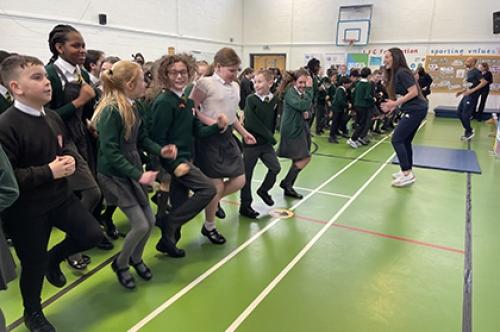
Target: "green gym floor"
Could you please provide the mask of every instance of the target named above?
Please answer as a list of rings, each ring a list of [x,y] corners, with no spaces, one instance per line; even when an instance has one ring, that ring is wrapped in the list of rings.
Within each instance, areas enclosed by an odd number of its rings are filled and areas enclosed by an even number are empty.
[[[45,282],[43,293],[46,316],[58,331],[302,331],[383,332],[461,331],[462,325],[466,184],[466,174],[428,169],[414,169],[417,182],[406,188],[391,188],[392,174],[398,171],[398,166],[392,164],[393,150],[388,135],[373,136],[370,146],[353,149],[342,139],[339,145],[327,144],[327,134],[313,139],[319,147],[310,164],[299,176],[295,188],[305,196],[302,200],[285,199],[277,185],[271,192],[276,202],[274,208],[288,208],[296,214],[291,219],[274,219],[267,214],[271,210],[256,196],[253,207],[262,214],[256,221],[238,215],[239,194],[226,197],[222,203],[227,215],[226,219],[217,221],[219,230],[228,240],[224,246],[213,245],[199,233],[204,217],[200,215],[185,226],[179,246],[187,251],[186,258],[176,259],[157,253],[155,246],[160,234],[155,227],[143,258],[155,276],[149,283],[137,278],[138,287],[130,292],[120,285],[110,266],[111,258],[120,250],[122,239],[114,241],[115,249],[108,252],[95,249],[89,253],[93,260],[84,276],[61,264],[69,283],[60,290]],[[500,251],[498,209],[494,201],[500,197],[500,189],[494,175],[500,171],[500,162],[489,155],[494,139],[488,136],[492,126],[474,121],[475,135],[470,146],[476,153],[483,175],[472,175],[472,244],[473,266],[472,321],[473,331],[500,331],[500,271],[498,255]],[[414,144],[467,150],[467,142],[459,141],[463,131],[458,119],[437,119],[430,113],[414,139]],[[17,282],[13,281],[6,292],[0,292],[0,304],[14,332],[28,331],[20,322],[23,310]],[[120,230],[126,232],[129,223],[118,210],[113,217]],[[254,192],[265,173],[265,167],[259,163],[255,172],[253,186]],[[289,167],[289,161],[283,160],[279,182]],[[55,229],[51,245],[62,239],[62,234]]]

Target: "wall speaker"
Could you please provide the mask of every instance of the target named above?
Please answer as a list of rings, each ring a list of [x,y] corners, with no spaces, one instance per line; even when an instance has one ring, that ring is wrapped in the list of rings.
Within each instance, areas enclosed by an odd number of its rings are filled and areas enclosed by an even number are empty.
[[[500,34],[500,11],[498,12],[493,13],[493,33],[496,34]]]
[[[102,25],[106,25],[107,23],[107,15],[105,14],[101,14],[97,15],[99,16],[99,24]]]

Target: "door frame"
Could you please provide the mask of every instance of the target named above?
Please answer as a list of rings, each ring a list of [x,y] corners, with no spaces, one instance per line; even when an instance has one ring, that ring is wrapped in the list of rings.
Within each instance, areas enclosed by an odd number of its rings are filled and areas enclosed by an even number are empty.
[[[285,60],[285,70],[286,68],[287,53],[251,53],[250,56],[250,68],[254,68],[254,56],[283,56]]]

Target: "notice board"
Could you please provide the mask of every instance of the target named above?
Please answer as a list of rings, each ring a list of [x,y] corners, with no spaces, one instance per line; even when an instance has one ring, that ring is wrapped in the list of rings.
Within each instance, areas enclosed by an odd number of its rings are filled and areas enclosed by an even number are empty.
[[[426,72],[432,76],[433,80],[432,87],[431,85],[432,92],[457,92],[462,90],[464,86],[464,81],[468,70],[465,66],[465,61],[471,55],[457,56],[448,56],[444,55],[436,56],[428,56],[426,57],[425,68]],[[489,64],[489,69],[493,77],[493,84],[490,85],[490,94],[500,94],[500,56],[476,55],[478,56],[474,56],[477,60],[477,67],[481,62],[485,62]]]

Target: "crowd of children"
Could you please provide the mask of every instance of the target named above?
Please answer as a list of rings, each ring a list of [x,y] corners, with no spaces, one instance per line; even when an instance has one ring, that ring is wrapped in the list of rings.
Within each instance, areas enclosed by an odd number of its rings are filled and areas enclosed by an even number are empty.
[[[382,113],[381,108],[388,96],[381,81],[382,73],[365,68],[360,71],[354,69],[347,75],[345,66],[328,69],[326,77],[319,77],[320,63],[314,58],[305,68],[282,72],[278,69],[245,70],[240,76],[241,86],[236,82],[241,60],[232,48],[224,48],[216,52],[212,66],[185,53],[164,56],[153,63],[146,63],[141,53],[134,54],[134,61],[121,61],[116,57],[106,57],[103,51],[86,50],[84,37],[70,25],[58,25],[49,33],[49,48],[53,56],[45,67],[38,58],[0,52],[0,152],[2,187],[11,188],[0,196],[2,225],[12,242],[21,264],[20,287],[23,300],[25,325],[32,331],[56,331],[43,314],[40,297],[44,277],[58,288],[67,284],[59,264],[66,260],[73,269],[84,270],[92,259],[81,253],[96,246],[106,251],[114,246],[103,234],[115,240],[121,235],[112,222],[112,215],[118,206],[131,223],[121,251],[111,265],[120,284],[129,289],[137,287],[129,269],[130,265],[141,279],[150,280],[154,276],[143,260],[143,251],[155,224],[162,229],[156,249],[173,257],[184,257],[187,253],[178,247],[182,226],[204,210],[206,218],[200,232],[217,246],[227,241],[217,229],[214,217],[223,218],[225,214],[218,202],[225,196],[240,191],[240,215],[254,219],[260,214],[252,208],[252,176],[259,158],[269,170],[256,193],[267,206],[275,205],[270,193],[282,168],[277,157],[291,159],[291,165],[279,185],[286,196],[300,199],[304,197],[293,188],[298,176],[311,160],[311,128],[316,117],[316,136],[330,129],[328,142],[337,144],[339,138],[347,138],[347,144],[354,148],[369,144],[368,133],[392,129],[396,112]],[[62,241],[47,251],[51,230],[55,226],[67,234]],[[12,260],[0,267],[0,288],[12,279]],[[157,205],[157,214],[152,211],[149,194],[156,181],[162,184],[152,199]],[[280,132],[279,146],[274,137],[276,127]],[[6,250],[1,242],[2,256]],[[241,143],[233,130],[243,139]]]

